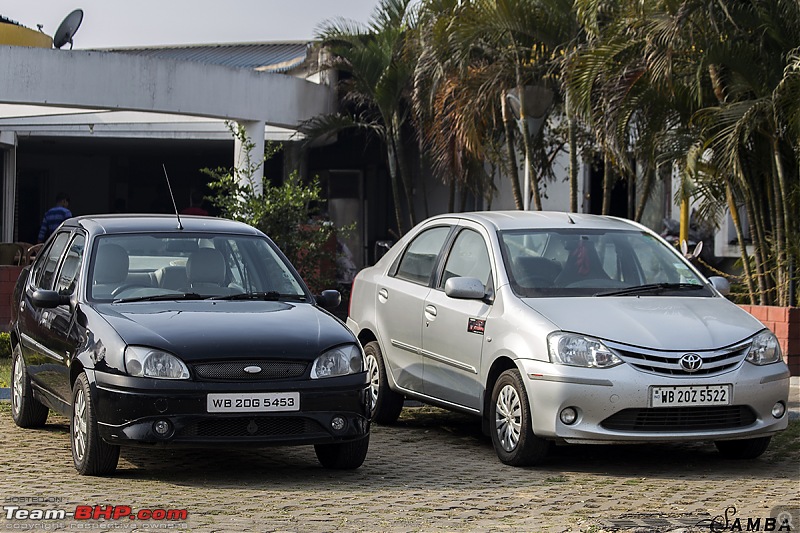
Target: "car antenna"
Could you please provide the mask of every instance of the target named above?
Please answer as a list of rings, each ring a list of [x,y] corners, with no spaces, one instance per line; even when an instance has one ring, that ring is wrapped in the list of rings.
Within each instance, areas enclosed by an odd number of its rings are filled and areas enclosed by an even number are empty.
[[[177,207],[171,187],[167,172],[165,165],[162,162],[162,167],[164,171],[165,177],[168,187],[178,223],[177,229],[182,230],[184,229],[182,225]]]
[[[569,225],[570,224],[575,224],[575,222],[571,217],[569,213],[565,213],[567,217]]]

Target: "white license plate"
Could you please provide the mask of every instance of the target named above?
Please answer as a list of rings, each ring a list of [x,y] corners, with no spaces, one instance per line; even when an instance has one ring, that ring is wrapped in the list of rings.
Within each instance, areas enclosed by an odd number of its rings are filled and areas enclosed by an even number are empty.
[[[266,412],[289,411],[298,411],[300,407],[299,392],[284,392],[280,393],[243,393],[207,394],[207,412]]]
[[[651,387],[651,407],[659,407],[700,406],[707,406],[730,405],[731,401],[732,385],[728,384],[726,385],[682,386],[669,386],[665,387],[661,386]]]

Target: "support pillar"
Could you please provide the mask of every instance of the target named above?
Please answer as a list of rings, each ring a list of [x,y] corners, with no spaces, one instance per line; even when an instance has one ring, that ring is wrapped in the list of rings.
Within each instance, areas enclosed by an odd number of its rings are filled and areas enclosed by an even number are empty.
[[[235,141],[234,154],[235,165],[238,170],[239,181],[244,185],[252,185],[254,192],[259,195],[263,192],[262,182],[264,174],[263,164],[264,160],[265,134],[265,121],[239,121],[238,124],[244,129],[245,143],[237,137]]]
[[[0,132],[0,150],[4,151],[2,162],[2,219],[0,219],[0,226],[2,230],[0,234],[0,239],[4,242],[14,242],[15,203],[16,201],[16,161],[17,139],[16,132]]]

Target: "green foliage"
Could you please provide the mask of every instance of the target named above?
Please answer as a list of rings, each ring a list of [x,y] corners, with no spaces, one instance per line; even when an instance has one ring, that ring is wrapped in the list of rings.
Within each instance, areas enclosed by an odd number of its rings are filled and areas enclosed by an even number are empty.
[[[6,332],[0,332],[0,358],[10,357],[11,353],[10,334]]]
[[[308,184],[301,184],[295,171],[283,185],[273,186],[266,176],[259,185],[253,178],[263,161],[254,162],[247,156],[242,167],[230,169],[221,168],[200,170],[214,180],[208,184],[215,194],[206,198],[221,210],[221,216],[246,223],[257,228],[269,236],[287,256],[312,290],[317,291],[333,286],[335,279],[336,229],[330,221],[318,219],[316,205],[320,200],[320,186],[316,179]],[[243,128],[228,124],[229,129],[240,141],[245,152],[249,154],[254,145],[245,135]],[[266,159],[281,150],[280,146],[269,143],[266,148]]]

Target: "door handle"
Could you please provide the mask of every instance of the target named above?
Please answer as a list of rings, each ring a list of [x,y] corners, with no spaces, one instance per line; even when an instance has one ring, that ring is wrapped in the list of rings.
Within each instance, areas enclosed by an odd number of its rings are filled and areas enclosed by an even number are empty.
[[[432,317],[436,317],[437,315],[437,309],[432,305],[428,305],[425,307],[425,311],[426,315],[428,315]]]
[[[389,293],[387,289],[385,288],[381,288],[378,292],[378,296],[384,300],[388,299],[389,295]]]

